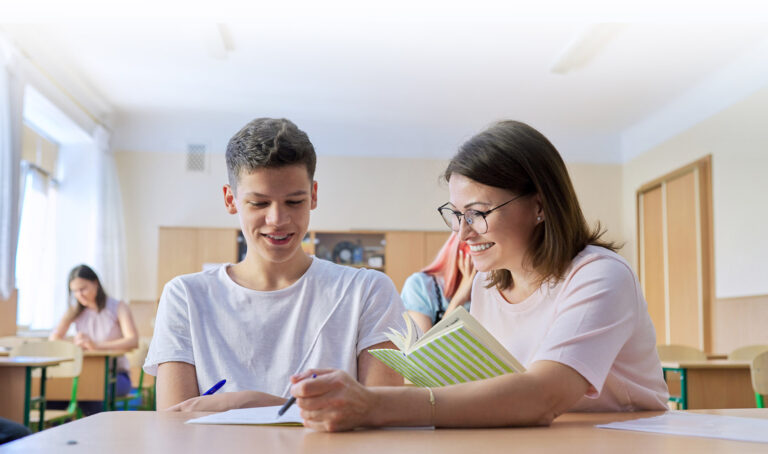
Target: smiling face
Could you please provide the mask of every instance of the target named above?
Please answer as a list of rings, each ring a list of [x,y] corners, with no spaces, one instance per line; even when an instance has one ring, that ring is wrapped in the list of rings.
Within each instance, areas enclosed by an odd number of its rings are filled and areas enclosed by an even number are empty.
[[[483,234],[477,233],[462,220],[459,235],[470,247],[470,253],[475,267],[480,271],[486,272],[499,269],[507,269],[514,273],[522,271],[525,258],[531,243],[532,234],[541,214],[541,206],[538,196],[532,195],[519,198],[487,215],[488,231]],[[519,195],[506,190],[481,184],[460,174],[451,174],[449,182],[450,201],[456,211],[464,212],[469,209],[480,211],[488,211]]]
[[[250,172],[242,172],[238,179],[238,184],[235,191],[228,185],[224,186],[225,203],[230,214],[239,214],[240,225],[247,244],[247,255],[251,259],[269,264],[289,264],[293,261],[302,262],[307,258],[301,249],[301,242],[308,229],[311,210],[315,208],[317,203],[317,183],[310,180],[306,166],[299,164],[275,168],[260,168]]]

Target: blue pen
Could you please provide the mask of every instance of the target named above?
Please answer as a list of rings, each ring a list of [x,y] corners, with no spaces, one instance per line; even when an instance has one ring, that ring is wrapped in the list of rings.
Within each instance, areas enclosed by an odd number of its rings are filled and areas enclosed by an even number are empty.
[[[296,399],[294,396],[291,396],[283,405],[278,411],[278,417],[282,416],[291,406],[295,403]],[[316,374],[312,374],[312,378],[316,378],[317,376]]]
[[[223,379],[214,385],[204,393],[202,394],[203,396],[210,395],[214,394],[217,391],[226,383],[226,379]]]

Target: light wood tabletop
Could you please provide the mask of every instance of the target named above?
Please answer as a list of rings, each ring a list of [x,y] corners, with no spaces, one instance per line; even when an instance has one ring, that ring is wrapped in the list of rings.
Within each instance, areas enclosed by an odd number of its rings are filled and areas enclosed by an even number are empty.
[[[721,359],[710,359],[708,360],[669,361],[662,361],[662,367],[666,368],[706,369],[750,369],[751,361]]]
[[[300,427],[248,426],[183,424],[187,420],[207,413],[131,412],[105,412],[44,431],[0,447],[0,453],[73,453],[82,454],[97,453],[132,454],[148,452],[219,453],[251,452],[324,454],[329,453],[402,454],[439,452],[443,454],[462,453],[529,452],[562,454],[587,452],[592,453],[675,453],[694,452],[702,454],[713,453],[765,453],[768,449],[766,444],[595,428],[595,424],[659,415],[661,412],[615,413],[574,413],[561,416],[550,427],[485,429],[396,430],[362,430],[345,433],[320,433]],[[700,412],[705,413],[768,419],[768,409],[745,409],[741,410],[709,410]]]
[[[132,350],[83,350],[84,357],[108,357],[121,356],[127,353]]]
[[[0,357],[0,367],[20,366],[31,366],[35,367],[46,366],[52,366],[57,365],[62,362],[73,361],[73,358],[59,357],[47,357],[25,356],[18,356],[16,357]]]
[[[125,354],[131,350],[85,350],[83,353],[85,357],[112,357],[121,356]],[[9,357],[11,349],[9,348],[0,348],[0,357]]]

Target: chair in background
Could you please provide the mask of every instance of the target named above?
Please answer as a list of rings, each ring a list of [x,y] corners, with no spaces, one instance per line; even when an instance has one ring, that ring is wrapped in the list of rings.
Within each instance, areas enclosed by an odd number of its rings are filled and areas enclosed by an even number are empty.
[[[4,336],[0,338],[0,352],[9,352],[15,347],[24,343],[25,343],[25,339],[13,336]]]
[[[116,406],[122,403],[122,410],[129,410],[132,402],[138,401],[138,405],[134,407],[137,410],[154,410],[154,386],[146,386],[144,382],[144,372],[142,367],[147,355],[151,338],[145,338],[143,337],[139,339],[139,347],[126,354],[132,370],[136,368],[140,369],[138,382],[136,388],[132,388],[129,394],[115,398],[115,402]]]
[[[768,351],[768,345],[750,345],[734,349],[728,356],[728,360],[745,361],[751,361],[759,354],[763,352]]]
[[[753,358],[750,368],[752,385],[755,393],[756,405],[759,408],[765,408],[764,396],[768,395],[768,351],[764,351]]]
[[[0,338],[0,347],[8,348],[11,349],[26,342],[25,338],[18,337],[14,336],[4,336]]]
[[[660,361],[665,362],[696,361],[706,361],[707,357],[704,352],[696,348],[688,346],[670,344],[672,345],[658,345],[657,349]],[[669,398],[669,402],[674,403],[677,408],[685,410],[688,406],[687,397],[687,376],[686,369],[673,367],[662,367],[665,382],[666,382],[668,373],[674,373],[679,376],[680,392],[679,396],[670,394]]]
[[[702,361],[708,360],[706,354],[702,351],[693,347],[682,345],[668,344],[670,345],[658,345],[657,350],[659,355],[660,361],[664,362],[693,361],[701,360]]]
[[[79,377],[82,369],[83,359],[83,352],[81,348],[69,342],[63,341],[41,341],[20,344],[11,350],[10,356],[32,356],[73,358],[73,361],[64,362],[56,366],[48,367],[46,374],[48,378],[60,377],[65,378],[72,378],[72,387],[70,401],[65,410],[50,410],[46,409],[47,402],[42,397],[34,398],[30,404],[37,407],[30,411],[30,428],[34,430],[36,424],[39,431],[47,426],[72,420],[82,417],[82,413],[77,403],[77,390]],[[40,377],[40,372],[36,370],[33,376]]]

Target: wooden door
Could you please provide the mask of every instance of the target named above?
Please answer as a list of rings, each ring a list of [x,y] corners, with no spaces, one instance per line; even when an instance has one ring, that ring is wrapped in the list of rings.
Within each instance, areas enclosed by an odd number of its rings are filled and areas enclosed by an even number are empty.
[[[640,241],[643,245],[640,258],[643,291],[648,305],[648,310],[652,321],[656,329],[657,344],[666,344],[669,334],[667,329],[666,298],[666,286],[665,282],[666,270],[666,264],[664,253],[663,187],[659,186],[646,192],[639,200],[643,220],[640,233]]]
[[[640,271],[640,278],[648,305],[648,310],[657,332],[657,343],[687,345],[707,351],[711,350],[711,304],[713,280],[712,258],[711,179],[711,158],[707,157],[660,178],[642,187],[637,193]]]
[[[668,265],[667,270],[669,302],[670,300],[668,324],[676,329],[669,331],[668,343],[694,346],[705,350],[703,337],[704,333],[702,315],[701,274],[699,255],[700,243],[697,233],[700,220],[697,215],[698,210],[696,206],[697,190],[696,185],[697,169],[666,182],[666,213],[667,257]]]

